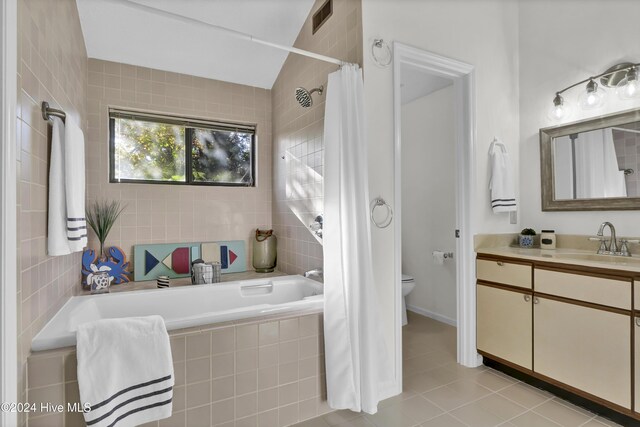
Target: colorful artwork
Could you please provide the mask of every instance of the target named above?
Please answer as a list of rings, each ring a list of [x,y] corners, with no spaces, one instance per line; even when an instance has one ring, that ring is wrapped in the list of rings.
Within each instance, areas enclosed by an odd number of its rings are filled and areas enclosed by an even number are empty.
[[[214,242],[171,244],[160,244],[138,245],[134,246],[134,273],[136,281],[153,280],[162,275],[172,278],[186,277],[191,275],[191,262],[199,258],[207,262],[220,262],[222,267],[222,273],[242,272],[246,270],[245,241],[223,241],[221,242]]]
[[[82,274],[83,278],[82,282],[84,285],[91,286],[94,274],[99,271],[105,271],[109,273],[109,281],[115,284],[125,283],[130,281],[130,272],[128,271],[129,263],[123,250],[116,245],[107,249],[107,255],[105,260],[98,260],[98,254],[92,249],[85,249],[82,258]]]

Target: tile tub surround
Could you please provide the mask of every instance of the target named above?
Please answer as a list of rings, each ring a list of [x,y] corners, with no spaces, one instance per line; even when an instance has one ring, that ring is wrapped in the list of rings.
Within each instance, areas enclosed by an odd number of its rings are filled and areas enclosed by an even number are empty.
[[[313,93],[313,107],[303,109],[294,98],[295,88],[302,86],[309,90],[324,85],[326,90],[328,74],[336,70],[337,66],[297,55],[289,55],[282,68],[272,89],[274,147],[273,152],[273,226],[279,239],[278,268],[289,274],[298,274],[323,265],[322,246],[308,229],[316,215],[323,212],[323,163],[324,155],[323,134],[326,91],[321,95]],[[316,0],[294,44],[295,47],[357,63],[362,64],[362,17],[360,0],[333,0],[333,15],[312,35],[311,17],[326,0]]]
[[[323,347],[322,314],[313,313],[294,316],[262,319],[258,321],[226,323],[204,328],[193,328],[170,333],[176,380],[174,391],[173,414],[171,418],[145,425],[158,427],[205,426],[247,426],[276,427],[285,426],[329,412],[326,400]],[[75,349],[69,348],[33,353],[28,360],[28,401],[32,403],[49,402],[60,404],[79,402]],[[33,413],[29,419],[29,426],[84,426],[82,414],[73,413],[51,414]]]
[[[116,245],[122,248],[133,266],[132,246],[136,244],[192,242],[197,241],[246,240],[247,268],[251,267],[253,241],[255,228],[270,229],[272,224],[272,187],[271,94],[270,90],[96,59],[88,59],[88,126],[86,147],[87,183],[87,203],[97,199],[120,200],[127,207],[108,236],[106,246]],[[213,120],[256,124],[257,182],[256,187],[232,187],[109,183],[109,152],[108,107],[114,107]],[[89,247],[99,248],[94,233],[89,231]]]
[[[403,358],[404,392],[382,402],[376,415],[360,414],[349,411],[338,411],[296,424],[295,427],[490,427],[494,426],[511,427],[601,427],[619,425],[548,393],[487,367],[466,368],[456,364],[456,328],[409,311],[409,324],[403,328]]]
[[[81,257],[80,253],[50,258],[46,252],[46,235],[47,223],[49,126],[41,117],[40,104],[45,99],[53,107],[62,109],[86,131],[87,56],[75,0],[37,1],[17,0],[17,23],[18,53],[16,144],[17,166],[17,245],[18,263],[17,303],[18,401],[26,402],[26,364],[32,338],[71,296],[79,292]],[[26,425],[26,416],[19,412],[18,426]]]

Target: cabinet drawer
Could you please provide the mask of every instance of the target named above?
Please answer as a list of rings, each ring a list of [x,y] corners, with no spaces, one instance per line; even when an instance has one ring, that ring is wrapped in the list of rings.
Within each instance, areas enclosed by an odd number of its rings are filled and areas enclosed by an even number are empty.
[[[477,279],[497,283],[530,289],[532,288],[531,277],[532,265],[511,263],[506,261],[477,259]]]
[[[636,278],[634,281],[634,309],[640,311],[640,278]]]
[[[536,268],[534,272],[535,286],[535,291],[597,304],[629,310],[631,309],[631,281],[589,276],[541,269]]]

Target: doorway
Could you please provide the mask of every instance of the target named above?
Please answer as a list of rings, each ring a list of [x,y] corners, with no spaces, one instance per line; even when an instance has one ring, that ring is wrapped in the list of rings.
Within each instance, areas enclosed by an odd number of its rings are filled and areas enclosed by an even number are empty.
[[[423,283],[416,280],[417,293],[408,299],[410,307],[437,320],[456,325],[456,361],[464,366],[473,367],[481,365],[481,359],[476,350],[475,323],[475,276],[473,238],[474,234],[474,207],[472,196],[475,179],[475,107],[474,66],[396,42],[394,46],[394,131],[395,135],[394,166],[394,187],[396,204],[395,241],[395,265],[397,337],[402,338],[402,282],[403,266],[418,271]],[[438,140],[436,148],[418,144],[428,144],[424,136],[425,128],[430,123],[437,126],[432,128],[432,142]],[[446,253],[453,252],[454,258],[445,260],[442,265],[432,262],[434,251]],[[421,240],[413,238],[422,225],[429,230]],[[396,345],[399,353],[397,370],[402,371],[402,342]],[[431,154],[441,161],[428,165],[425,157]],[[451,282],[448,288],[439,282],[448,275]],[[429,297],[440,294],[441,301],[429,301]],[[422,122],[418,120],[421,110],[426,112]],[[411,170],[420,176],[414,183]],[[435,123],[446,119],[450,126]],[[441,202],[442,206],[439,211],[432,206]],[[403,151],[409,156],[421,156],[409,160]],[[450,113],[448,117],[445,111],[447,104]],[[404,260],[403,247],[408,254]],[[405,162],[410,171],[404,171]]]

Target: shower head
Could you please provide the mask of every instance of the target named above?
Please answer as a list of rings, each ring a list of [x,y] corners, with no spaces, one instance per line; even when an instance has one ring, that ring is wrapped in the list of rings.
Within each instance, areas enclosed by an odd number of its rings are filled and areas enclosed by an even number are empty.
[[[315,88],[310,91],[302,87],[296,88],[295,92],[295,96],[297,101],[302,107],[307,108],[311,107],[313,104],[313,100],[311,95],[315,92],[318,92],[321,96],[324,89],[322,85],[317,88]]]

